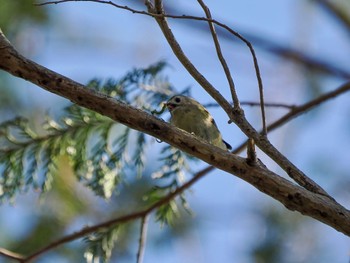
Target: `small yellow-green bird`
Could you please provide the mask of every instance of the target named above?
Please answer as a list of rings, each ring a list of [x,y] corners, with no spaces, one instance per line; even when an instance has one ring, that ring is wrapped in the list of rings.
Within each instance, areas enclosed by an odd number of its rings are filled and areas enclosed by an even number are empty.
[[[233,149],[230,145],[222,139],[222,136],[213,118],[210,114],[205,107],[195,100],[189,97],[181,95],[175,95],[167,101],[166,105],[171,114],[171,118],[170,123],[186,131],[195,135],[220,148],[226,150]]]

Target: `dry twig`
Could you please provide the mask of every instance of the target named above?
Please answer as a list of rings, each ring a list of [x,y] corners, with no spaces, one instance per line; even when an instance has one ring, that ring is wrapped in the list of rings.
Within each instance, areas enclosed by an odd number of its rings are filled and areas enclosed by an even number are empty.
[[[137,263],[142,263],[143,261],[144,254],[146,241],[147,236],[148,220],[149,216],[147,215],[145,215],[141,220],[140,230],[139,245],[139,246],[137,254]]]
[[[212,22],[208,22],[210,31],[213,39],[218,58],[224,70],[226,77],[228,81],[233,101],[234,107],[238,109],[240,108],[240,103],[237,94],[235,86],[230,70],[222,53],[221,47],[216,32],[214,25]],[[200,5],[204,11],[208,20],[212,20],[211,14],[209,9],[202,0],[197,0]]]
[[[245,159],[224,151],[201,140],[140,110],[134,108],[109,97],[87,88],[67,78],[37,64],[21,56],[0,32],[0,68],[14,75],[27,80],[49,91],[69,99],[73,102],[109,117],[129,127],[154,136],[166,142],[227,172],[235,175],[251,184],[261,191],[269,195],[279,201],[291,210],[296,210],[303,214],[310,216],[350,236],[350,212],[331,198],[316,194],[299,187],[265,168],[258,166],[248,166]],[[80,231],[56,241],[29,256],[26,260],[30,260],[47,251],[65,243],[79,238],[101,228],[143,217],[157,207],[167,202],[196,181],[191,181],[144,211],[140,211],[93,226],[85,228]],[[200,178],[199,174],[195,179]]]

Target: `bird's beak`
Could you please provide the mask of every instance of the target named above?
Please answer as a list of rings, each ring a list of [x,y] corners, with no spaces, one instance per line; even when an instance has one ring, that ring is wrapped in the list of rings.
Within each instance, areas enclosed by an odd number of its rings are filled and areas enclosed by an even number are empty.
[[[170,112],[175,108],[175,105],[171,103],[167,102],[166,105],[166,106]]]

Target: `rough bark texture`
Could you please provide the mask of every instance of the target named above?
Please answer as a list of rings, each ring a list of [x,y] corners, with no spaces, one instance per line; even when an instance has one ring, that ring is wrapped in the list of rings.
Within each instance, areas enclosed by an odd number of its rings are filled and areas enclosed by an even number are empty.
[[[282,203],[286,208],[314,218],[349,236],[350,236],[350,212],[331,198],[311,192],[287,180],[259,165],[249,165],[245,159],[208,144],[185,132],[139,109],[134,108],[124,103],[92,90],[72,80],[39,65],[21,56],[11,45],[0,31],[0,68],[13,75],[31,82],[50,92],[66,98],[75,103],[109,117],[116,121],[136,130],[146,133],[170,144],[218,168],[236,176],[246,181],[258,189]]]

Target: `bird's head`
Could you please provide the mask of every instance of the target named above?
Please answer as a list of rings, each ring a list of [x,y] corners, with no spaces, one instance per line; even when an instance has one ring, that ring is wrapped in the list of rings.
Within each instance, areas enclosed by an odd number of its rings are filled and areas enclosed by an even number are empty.
[[[188,97],[181,95],[176,95],[172,97],[167,101],[166,105],[169,111],[171,112],[181,107],[186,106],[190,106],[195,104],[195,101],[192,99]]]

